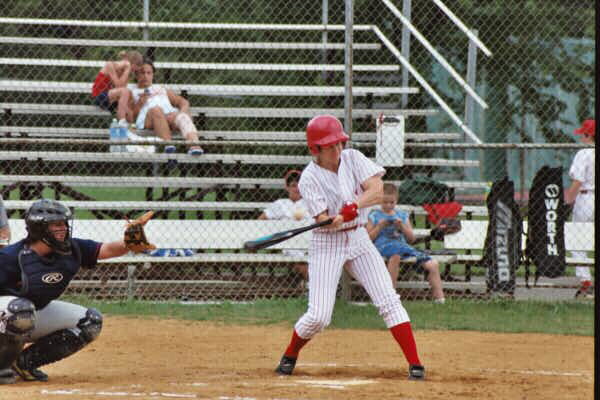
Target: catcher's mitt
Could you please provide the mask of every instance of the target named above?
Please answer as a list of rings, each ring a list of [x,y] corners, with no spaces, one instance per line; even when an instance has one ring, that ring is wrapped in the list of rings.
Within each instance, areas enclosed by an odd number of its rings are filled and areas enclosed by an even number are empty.
[[[442,218],[437,226],[430,231],[431,238],[435,240],[439,240],[439,241],[443,240],[445,235],[455,233],[461,230],[461,221],[458,219],[446,218]]]
[[[131,251],[137,253],[149,250],[155,250],[156,246],[148,242],[144,230],[144,226],[152,217],[154,213],[153,211],[149,211],[140,217],[132,221],[128,221],[124,234],[124,242],[126,247]]]

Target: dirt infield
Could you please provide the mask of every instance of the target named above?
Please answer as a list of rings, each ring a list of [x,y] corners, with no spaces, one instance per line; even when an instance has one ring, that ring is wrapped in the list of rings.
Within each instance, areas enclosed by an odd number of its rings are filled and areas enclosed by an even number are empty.
[[[16,384],[0,386],[0,400],[155,399],[216,399],[220,400],[283,399],[489,399],[593,399],[593,337],[528,334],[505,334],[449,331],[416,331],[416,338],[428,376],[425,382],[407,381],[404,358],[388,331],[342,330],[328,330],[320,334],[303,352],[294,376],[279,377],[272,373],[292,331],[288,326],[232,326],[201,322],[114,317],[108,316],[101,336],[95,343],[75,356],[44,368],[51,378],[47,383],[28,383],[20,381]]]

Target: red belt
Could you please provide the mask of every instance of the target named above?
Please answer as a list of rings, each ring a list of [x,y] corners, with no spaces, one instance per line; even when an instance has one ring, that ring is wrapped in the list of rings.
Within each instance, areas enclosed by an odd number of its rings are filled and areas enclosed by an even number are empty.
[[[584,194],[592,193],[595,191],[593,190],[580,190],[579,193]]]
[[[360,227],[364,227],[365,225],[363,224],[361,225],[356,225],[341,229],[342,230],[337,230],[332,232],[332,233],[345,232],[355,230]]]

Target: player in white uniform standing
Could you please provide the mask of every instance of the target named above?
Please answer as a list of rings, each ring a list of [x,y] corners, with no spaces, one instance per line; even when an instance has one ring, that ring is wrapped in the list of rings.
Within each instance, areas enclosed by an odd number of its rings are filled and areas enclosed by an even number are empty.
[[[595,199],[595,148],[585,148],[576,153],[569,171],[569,175],[572,180],[572,184],[565,192],[565,201],[569,204],[574,203],[572,215],[573,222],[593,222],[595,213],[594,201]],[[593,297],[592,280],[589,267],[579,266],[576,269],[576,276],[581,280],[581,286],[576,293],[576,297],[583,296],[590,298]],[[590,119],[583,122],[581,128],[575,130],[574,133],[581,136],[581,141],[586,144],[595,145],[595,120]],[[572,252],[573,257],[577,257],[586,258],[586,252]]]
[[[342,273],[344,263],[349,260],[349,271],[363,286],[401,348],[408,362],[410,379],[424,379],[424,368],[419,359],[408,314],[393,287],[383,260],[370,239],[365,227],[368,217],[368,207],[380,203],[383,195],[383,183],[381,178],[386,171],[371,161],[358,151],[342,147],[348,138],[339,119],[329,115],[321,115],[314,118],[308,122],[306,133],[308,147],[315,158],[302,172],[299,188],[310,214],[319,222],[333,217],[333,223],[325,228],[316,229],[313,233],[309,249],[309,302],[307,312],[297,321],[291,340],[276,370],[277,374],[286,375],[292,374],[301,348],[316,334],[324,329],[331,321],[336,295],[336,289]]]

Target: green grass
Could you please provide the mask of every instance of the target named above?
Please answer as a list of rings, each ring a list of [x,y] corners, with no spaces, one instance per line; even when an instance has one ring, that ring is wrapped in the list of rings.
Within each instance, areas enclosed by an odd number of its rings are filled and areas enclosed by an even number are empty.
[[[511,333],[538,333],[594,336],[594,310],[593,303],[561,302],[555,303],[527,301],[483,301],[453,300],[444,305],[438,305],[431,302],[405,302],[414,328],[428,330],[464,330]],[[229,303],[198,305],[133,301],[117,302],[102,302],[74,299],[78,303],[97,308],[107,315],[120,315],[125,316],[171,318],[186,320],[209,321],[227,324],[245,324],[256,325],[285,324],[292,326],[305,311],[307,306],[306,299],[262,300],[244,304]],[[358,305],[339,300],[336,304],[331,327],[342,329],[385,329],[384,323],[373,305]]]

